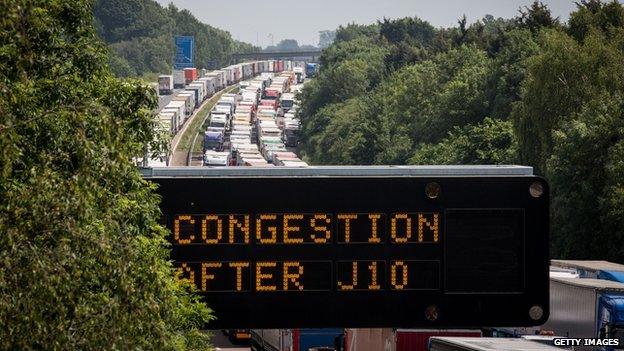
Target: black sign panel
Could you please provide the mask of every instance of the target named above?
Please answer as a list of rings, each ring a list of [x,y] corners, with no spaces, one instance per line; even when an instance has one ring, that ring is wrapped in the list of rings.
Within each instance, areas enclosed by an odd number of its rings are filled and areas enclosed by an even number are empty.
[[[215,329],[244,328],[329,327],[427,327],[425,328],[541,325],[548,317],[548,188],[543,180],[534,176],[494,177],[267,177],[151,178],[158,184],[162,200],[163,223],[171,230],[172,257],[180,279],[192,281],[218,318],[208,326]],[[425,190],[435,184],[433,193]]]

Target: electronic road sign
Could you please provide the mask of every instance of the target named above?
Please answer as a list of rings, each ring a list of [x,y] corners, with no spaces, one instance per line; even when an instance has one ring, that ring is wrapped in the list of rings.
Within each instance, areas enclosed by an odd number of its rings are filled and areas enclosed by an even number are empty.
[[[548,317],[549,295],[549,195],[547,182],[533,175],[530,167],[366,167],[250,168],[244,167],[143,169],[146,178],[159,184],[163,222],[170,231],[171,255],[179,278],[191,281],[218,317],[207,327],[217,329],[240,328],[335,327],[428,327],[534,326],[544,323]]]

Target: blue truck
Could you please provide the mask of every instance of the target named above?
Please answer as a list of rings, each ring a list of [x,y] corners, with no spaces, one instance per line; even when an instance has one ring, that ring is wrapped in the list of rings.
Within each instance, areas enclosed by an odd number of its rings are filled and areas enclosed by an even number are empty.
[[[307,63],[306,66],[306,73],[305,71],[306,77],[312,77],[317,73],[318,69],[318,64],[316,63]]]
[[[572,278],[550,277],[550,318],[541,328],[542,334],[547,332],[560,337],[581,338],[590,338],[602,340],[609,339],[619,339],[619,345],[624,345],[624,284],[609,280],[589,278]],[[599,350],[610,351],[623,348],[622,346],[602,345],[598,344],[588,348],[575,348],[575,350]]]
[[[203,149],[204,153],[209,150],[221,151],[223,149],[224,135],[224,129],[219,130],[212,128],[214,129],[207,130],[204,134]]]
[[[275,329],[251,330],[251,349],[254,351],[307,351],[311,350],[318,351],[335,350],[341,348],[344,333],[344,329],[332,328],[325,328],[323,329]]]
[[[578,274],[580,278],[587,278],[604,279],[624,283],[624,265],[612,262],[595,260],[596,261],[588,260],[551,260],[551,271],[554,267],[556,269],[569,270]]]

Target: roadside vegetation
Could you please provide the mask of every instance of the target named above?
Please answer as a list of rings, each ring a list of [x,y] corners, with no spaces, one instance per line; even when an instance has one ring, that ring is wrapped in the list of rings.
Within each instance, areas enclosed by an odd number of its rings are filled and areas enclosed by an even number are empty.
[[[337,29],[335,42],[322,53],[320,74],[303,89],[301,114],[303,127],[301,151],[307,161],[313,164],[523,164],[533,166],[536,173],[547,178],[551,186],[552,210],[552,256],[559,258],[624,260],[624,138],[624,8],[617,1],[582,0],[565,24],[553,17],[546,6],[538,2],[521,9],[517,17],[510,19],[487,17],[470,25],[463,17],[454,28],[435,28],[419,18],[385,19],[371,25],[348,25]]]
[[[90,0],[11,0],[2,2],[0,27],[0,350],[206,350],[210,339],[201,330],[212,317],[210,309],[198,299],[189,286],[176,280],[166,244],[167,230],[158,224],[160,213],[153,185],[143,180],[132,160],[142,155],[146,144],[153,143],[151,150],[158,152],[153,133],[153,111],[158,101],[153,90],[136,80],[119,80],[108,70],[106,50],[97,38],[93,22],[93,8]]]
[[[174,35],[195,35],[195,65],[200,68],[219,68],[228,65],[231,53],[259,51],[260,49],[249,44],[234,40],[228,32],[203,23],[196,19],[191,12],[185,9],[181,10],[171,3],[165,8],[153,0],[95,0],[94,10],[97,33],[108,45],[109,53],[109,65],[116,76],[127,77],[143,76],[147,73],[159,73],[164,74],[170,72],[175,54]]]

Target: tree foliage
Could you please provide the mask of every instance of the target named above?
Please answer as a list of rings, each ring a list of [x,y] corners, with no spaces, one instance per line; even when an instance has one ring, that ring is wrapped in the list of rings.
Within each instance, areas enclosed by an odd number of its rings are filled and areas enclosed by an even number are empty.
[[[338,29],[336,41],[323,52],[321,73],[303,89],[300,113],[303,125],[301,151],[309,162],[339,164],[502,164],[519,162],[534,167],[534,171],[551,181],[553,257],[624,260],[624,249],[619,245],[624,229],[624,152],[623,139],[624,102],[624,7],[616,1],[582,0],[566,24],[553,17],[547,6],[537,1],[521,9],[515,18],[503,19],[487,16],[471,25],[464,16],[452,28],[434,28],[418,18],[387,19],[371,25],[349,25]]]
[[[624,86],[624,68],[621,64],[622,60],[622,50],[618,43],[605,38],[603,34],[596,31],[582,42],[578,42],[564,32],[549,30],[540,35],[541,45],[540,53],[531,57],[528,63],[528,74],[523,84],[522,101],[516,105],[513,114],[521,141],[520,153],[521,161],[536,166],[540,173],[546,172],[546,162],[552,151],[553,146],[552,131],[571,119],[574,113],[579,111],[586,102],[596,99],[605,91],[621,91]]]
[[[455,126],[446,137],[436,144],[422,144],[413,155],[407,163],[424,165],[439,164],[514,164],[516,160],[516,153],[517,143],[512,123],[508,121],[486,117],[480,124],[469,124],[463,127]]]
[[[210,310],[193,295],[186,286],[176,282],[165,242],[166,230],[157,223],[160,213],[154,187],[141,178],[131,159],[141,154],[145,144],[154,143],[152,110],[156,105],[155,92],[134,81],[119,81],[108,71],[105,47],[98,42],[93,24],[93,7],[89,0],[11,0],[3,2],[0,24],[0,190],[0,323],[0,350],[90,350],[97,349],[186,350],[207,349],[207,336],[199,331],[210,318]]]
[[[336,31],[332,30],[324,30],[319,32],[319,40],[318,47],[322,49],[324,49],[330,46],[331,44],[335,39],[336,35]]]
[[[284,39],[277,44],[273,46],[268,46],[263,50],[269,52],[291,52],[295,51],[314,50],[319,49],[310,45],[302,45],[300,46],[296,39]]]
[[[559,22],[558,18],[553,18],[551,12],[546,5],[541,2],[536,0],[529,6],[525,6],[524,9],[519,9],[520,15],[516,20],[516,21],[520,27],[528,29],[535,33],[539,31],[543,28],[551,28],[557,26]]]
[[[336,31],[335,36],[334,42],[338,43],[344,41],[350,41],[362,37],[370,38],[379,34],[379,27],[377,24],[367,25],[359,25],[354,23],[350,23],[345,26],[339,26]]]
[[[554,148],[551,156],[548,161],[548,177],[553,191],[552,218],[553,223],[552,244],[553,250],[561,256],[582,259],[593,259],[598,258],[619,261],[624,257],[624,247],[620,244],[624,236],[624,103],[621,92],[614,94],[605,91],[600,97],[586,102],[569,120],[563,123],[553,132]]]

